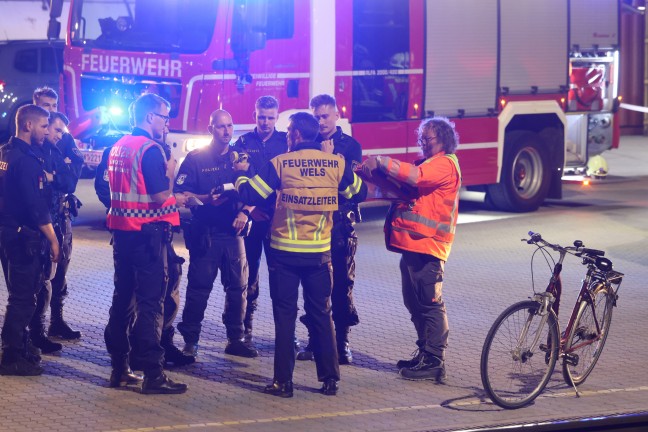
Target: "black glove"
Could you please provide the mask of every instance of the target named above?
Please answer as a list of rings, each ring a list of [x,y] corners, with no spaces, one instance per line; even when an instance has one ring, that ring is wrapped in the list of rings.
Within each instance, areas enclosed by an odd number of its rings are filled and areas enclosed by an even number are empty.
[[[73,217],[77,217],[78,215],[78,209],[82,207],[82,202],[73,194],[68,194],[66,198],[68,208],[70,213]]]

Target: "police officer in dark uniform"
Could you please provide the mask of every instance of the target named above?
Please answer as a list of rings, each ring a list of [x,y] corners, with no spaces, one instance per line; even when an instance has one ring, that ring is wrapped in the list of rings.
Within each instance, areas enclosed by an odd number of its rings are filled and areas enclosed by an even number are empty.
[[[251,207],[242,207],[233,186],[235,175],[230,157],[232,150],[229,144],[234,130],[231,115],[222,109],[211,113],[208,130],[212,135],[212,142],[207,146],[190,152],[180,167],[174,186],[176,197],[191,197],[186,201],[192,212],[191,223],[183,226],[184,235],[190,258],[185,303],[181,321],[177,327],[185,341],[184,354],[197,356],[202,322],[210,294],[219,270],[225,293],[223,320],[227,333],[228,343],[225,349],[226,354],[247,357],[258,357],[258,351],[245,343],[243,321],[246,308],[246,296],[248,276],[248,267],[242,233],[248,224]]]
[[[0,149],[0,258],[9,294],[1,335],[3,352],[0,364],[0,375],[32,376],[41,374],[40,359],[28,352],[26,328],[33,315],[36,305],[36,296],[42,285],[44,260],[43,255],[49,251],[51,261],[57,262],[59,258],[59,246],[43,191],[44,175],[42,165],[32,151],[32,146],[40,145],[48,134],[48,111],[33,105],[27,105],[19,108],[16,118],[16,136]]]
[[[353,291],[355,276],[355,255],[357,247],[357,238],[354,227],[355,223],[360,221],[360,212],[357,204],[348,201],[341,197],[339,209],[334,213],[332,233],[331,254],[333,270],[333,290],[331,298],[337,345],[340,364],[350,364],[353,359],[348,338],[351,326],[359,324],[359,317],[353,301]],[[336,125],[339,115],[335,99],[331,95],[323,94],[311,98],[310,106],[316,119],[319,121],[320,131],[317,141],[322,143],[322,150],[330,153],[342,155],[348,165],[354,167],[362,161],[362,150],[360,144],[352,137],[343,133],[340,127]],[[297,354],[297,360],[311,360],[313,356],[310,344]],[[309,318],[307,313],[299,319],[309,328]]]
[[[45,314],[56,285],[57,303],[53,309],[58,315],[58,319],[52,319],[56,326],[61,326],[62,334],[68,339],[79,338],[81,334],[70,329],[62,319],[62,303],[67,293],[67,285],[65,281],[65,273],[70,260],[72,242],[71,233],[70,213],[78,209],[77,199],[72,195],[79,179],[71,166],[72,162],[69,158],[65,158],[58,146],[69,122],[66,116],[57,112],[50,112],[48,134],[42,145],[33,146],[33,151],[42,163],[45,177],[44,190],[61,253],[59,262],[54,273],[45,278],[43,285],[38,295],[36,310],[30,323],[30,336],[33,344],[45,354],[53,353],[62,349],[62,344],[49,340],[45,332]],[[78,154],[76,164],[82,163],[83,159]]]
[[[108,322],[104,335],[107,349],[111,357],[112,370],[109,386],[114,387],[139,383],[142,377],[132,372],[129,363],[133,361],[130,342],[133,337],[137,344],[137,349],[134,354],[144,373],[141,390],[142,394],[177,394],[186,392],[187,385],[170,380],[164,372],[164,350],[160,343],[163,320],[163,302],[167,287],[167,247],[172,241],[172,226],[179,226],[179,216],[176,203],[183,206],[184,201],[173,198],[171,183],[176,164],[174,159],[167,161],[164,151],[156,141],[162,139],[169,121],[169,102],[157,95],[149,93],[139,97],[134,103],[135,134],[125,136],[115,143],[108,158],[109,184],[111,195],[111,205],[107,217],[107,225],[113,234],[113,252],[115,268],[115,287]]]
[[[183,257],[178,256],[174,250],[173,243],[169,243],[167,249],[168,280],[166,293],[164,299],[164,308],[162,332],[160,343],[165,352],[164,356],[166,365],[171,363],[175,366],[184,366],[195,362],[195,357],[185,355],[175,345],[173,341],[175,331],[174,322],[179,310],[180,300],[180,278],[182,274],[182,265],[185,261]],[[108,157],[112,147],[108,147],[103,152],[101,161],[97,167],[94,183],[95,191],[100,201],[109,210],[111,202],[110,189],[108,179]],[[170,146],[163,140],[158,142],[162,147],[168,161],[172,156]],[[132,131],[132,136],[142,136],[145,132],[137,128]],[[140,366],[135,362],[131,361],[131,368],[141,370]],[[137,342],[131,339],[131,343],[136,350]],[[134,121],[132,112],[130,112],[131,123]],[[166,128],[164,136],[169,132]],[[130,111],[133,105],[131,103]]]
[[[105,206],[107,211],[110,207],[111,203],[108,172],[108,159],[112,146],[111,146],[104,149],[101,159],[96,169],[95,173],[94,186],[95,192],[100,202]]]
[[[278,119],[278,100],[271,96],[262,96],[256,102],[253,115],[256,125],[254,130],[243,135],[234,143],[233,148],[236,152],[248,155],[252,173],[256,173],[262,167],[272,158],[287,151],[286,133],[277,131],[275,125]],[[255,208],[251,213],[252,224],[250,232],[245,238],[245,247],[249,270],[247,293],[247,304],[244,322],[246,344],[252,344],[253,316],[258,306],[259,286],[259,273],[262,251],[265,250],[267,261],[270,222],[274,211],[274,200],[271,198]]]
[[[339,195],[358,203],[366,197],[366,186],[340,156],[322,152],[320,144],[315,142],[318,132],[318,122],[311,114],[302,112],[291,115],[287,135],[290,152],[271,159],[259,173],[251,178],[243,174],[235,182],[242,199],[249,204],[259,204],[277,190],[276,209],[272,220],[269,261],[269,279],[275,325],[275,350],[273,383],[264,388],[266,393],[282,397],[293,397],[292,379],[295,360],[293,348],[299,284],[303,286],[304,306],[311,321],[311,340],[319,381],[323,383],[320,392],[330,396],[337,394],[340,374],[331,313],[330,299],[332,284],[330,257],[332,214],[338,207]]]
[[[64,319],[63,314],[64,302],[68,295],[68,287],[66,276],[71,258],[73,237],[72,232],[71,217],[76,216],[81,203],[74,194],[84,161],[72,135],[66,129],[68,122],[67,117],[63,116],[58,118],[54,127],[50,118],[50,132],[49,143],[45,143],[44,148],[51,157],[56,160],[52,167],[56,169],[56,179],[52,184],[52,214],[54,227],[62,250],[61,259],[56,269],[56,273],[51,281],[51,299],[49,303],[51,308],[50,325],[48,331],[49,337],[55,337],[65,340],[75,340],[81,338],[81,332],[72,329]],[[42,87],[35,90],[33,97],[34,104],[47,110],[51,113],[57,113],[58,103],[58,95],[54,90],[48,87]],[[64,125],[63,130],[57,134],[57,139],[52,138],[57,129],[61,129],[61,121]]]

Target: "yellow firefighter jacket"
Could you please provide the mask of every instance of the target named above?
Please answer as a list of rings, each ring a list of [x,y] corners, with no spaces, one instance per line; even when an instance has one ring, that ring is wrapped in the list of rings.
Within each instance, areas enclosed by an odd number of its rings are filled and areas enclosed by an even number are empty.
[[[275,157],[253,178],[242,176],[237,179],[236,186],[243,202],[252,205],[260,204],[275,191],[277,192],[276,207],[271,227],[271,247],[283,251],[306,253],[318,253],[330,251],[331,237],[332,213],[338,209],[339,195],[354,202],[362,201],[366,196],[366,186],[345,162],[342,156],[321,152],[319,143],[303,142],[296,145],[292,151]]]

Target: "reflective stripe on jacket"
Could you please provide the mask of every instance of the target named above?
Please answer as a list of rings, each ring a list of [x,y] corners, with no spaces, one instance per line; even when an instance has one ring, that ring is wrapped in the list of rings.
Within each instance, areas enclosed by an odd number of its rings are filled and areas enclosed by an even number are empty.
[[[342,156],[329,154],[313,148],[303,148],[274,157],[269,163],[271,169],[262,170],[260,174],[250,178],[240,176],[235,185],[243,198],[253,190],[255,194],[264,199],[270,196],[277,189],[276,209],[272,221],[270,246],[275,249],[292,252],[309,253],[318,253],[330,251],[332,218],[333,212],[338,209],[339,195],[349,199],[362,191],[367,194],[361,179],[349,170],[349,178],[345,178],[345,162]]]
[[[397,249],[432,255],[442,260],[447,261],[454,238],[458,213],[459,190],[461,185],[461,175],[457,157],[453,154],[440,153],[428,159],[418,166],[386,157],[381,157],[381,169],[390,176],[401,182],[417,188],[420,196],[412,201],[395,203],[390,213],[392,217],[386,221],[386,230],[390,231],[388,241],[390,246]]]
[[[144,136],[137,136],[127,135],[120,139],[111,149],[108,161],[108,172],[111,195],[111,206],[107,218],[107,228],[128,231],[141,231],[143,224],[154,222],[167,222],[175,226],[179,226],[179,216],[175,199],[172,194],[163,204],[157,204],[147,192],[142,169],[142,158],[145,152],[152,148],[156,148],[164,155],[163,149],[154,141]]]

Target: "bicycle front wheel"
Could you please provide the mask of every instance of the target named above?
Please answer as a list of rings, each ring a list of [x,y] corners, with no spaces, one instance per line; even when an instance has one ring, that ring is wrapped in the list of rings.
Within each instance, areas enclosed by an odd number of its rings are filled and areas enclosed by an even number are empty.
[[[581,301],[577,315],[564,345],[563,374],[565,382],[569,385],[579,385],[583,383],[592,371],[602,351],[610,329],[614,302],[614,296],[604,284],[599,284],[592,292],[592,303],[586,300]]]
[[[509,307],[496,319],[487,336],[482,351],[480,369],[483,386],[492,401],[503,408],[514,409],[527,405],[537,397],[547,384],[557,361],[559,345],[559,328],[555,313],[551,310],[543,316],[539,315],[540,303],[530,300],[517,303]]]

